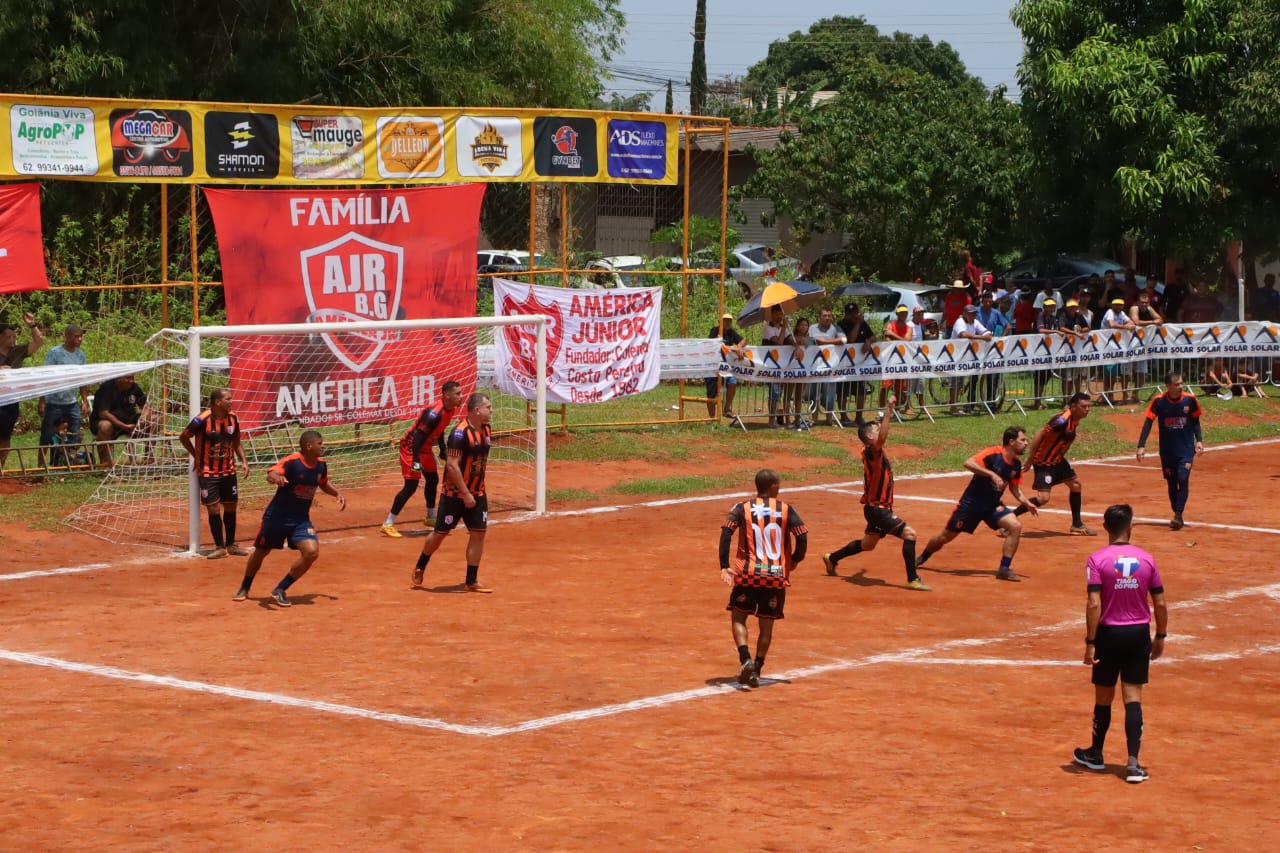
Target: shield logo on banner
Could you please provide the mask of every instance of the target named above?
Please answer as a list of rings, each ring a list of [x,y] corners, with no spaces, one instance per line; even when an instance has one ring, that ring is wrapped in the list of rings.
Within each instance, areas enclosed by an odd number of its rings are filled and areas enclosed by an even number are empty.
[[[302,279],[310,311],[307,322],[348,322],[401,319],[399,315],[403,284],[404,248],[352,232],[322,245],[300,252]],[[368,331],[347,333],[323,333],[321,337],[335,357],[354,372],[360,373],[372,365],[387,343],[398,338],[397,333]]]
[[[546,304],[539,302],[531,287],[524,301],[517,302],[510,297],[505,297],[501,313],[506,316],[536,314],[544,314],[551,318],[547,325],[546,340],[548,372],[555,361],[562,343],[563,331],[563,316],[560,306],[554,303]],[[536,374],[536,330],[527,327],[505,326],[503,332],[511,358],[511,369],[532,379]]]

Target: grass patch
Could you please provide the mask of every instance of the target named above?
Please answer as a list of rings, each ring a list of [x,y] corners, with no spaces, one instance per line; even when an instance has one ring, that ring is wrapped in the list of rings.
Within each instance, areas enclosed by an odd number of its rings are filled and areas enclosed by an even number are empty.
[[[65,529],[61,522],[71,511],[89,499],[100,483],[100,478],[92,475],[70,475],[62,479],[55,477],[40,478],[35,487],[16,493],[4,495],[0,518],[5,523],[21,523],[32,529],[51,531]]]
[[[592,499],[598,496],[596,492],[584,489],[574,488],[560,489],[548,488],[547,493],[547,498],[549,503],[556,502],[566,502]]]
[[[703,493],[741,485],[741,475],[734,473],[715,476],[678,476],[666,478],[643,478],[621,482],[611,490],[617,494],[635,495],[651,495],[674,496]]]

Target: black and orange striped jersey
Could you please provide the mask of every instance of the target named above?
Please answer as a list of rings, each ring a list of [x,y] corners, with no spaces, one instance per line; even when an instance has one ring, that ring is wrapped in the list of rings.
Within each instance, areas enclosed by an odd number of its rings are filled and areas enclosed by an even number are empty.
[[[872,445],[863,447],[862,458],[864,469],[864,489],[861,504],[889,509],[893,508],[894,479],[891,464],[883,449]]]
[[[449,435],[447,442],[447,458],[457,463],[467,490],[475,497],[485,495],[485,476],[491,444],[491,427],[487,424],[474,428],[465,420],[457,425]],[[444,477],[443,495],[459,497],[460,493],[448,476]]]
[[[400,450],[412,452],[415,447],[420,455],[422,449],[440,442],[450,424],[456,416],[458,408],[446,409],[442,400],[427,407],[422,411],[412,427],[405,433],[400,442]]]
[[[1015,457],[1012,462],[1006,459],[1003,448],[999,446],[991,446],[972,456],[969,460],[997,474],[1005,482],[1005,487],[1020,486],[1021,480],[1022,463],[1020,458]],[[960,499],[960,503],[968,507],[992,508],[999,504],[1005,488],[997,490],[988,477],[974,474]]]
[[[197,474],[203,476],[230,476],[236,473],[236,449],[241,443],[240,424],[234,412],[224,417],[214,416],[211,410],[206,409],[193,419],[184,430],[184,434],[191,439],[195,449],[195,466]]]
[[[730,566],[734,570],[736,584],[746,586],[784,588],[790,585],[789,576],[794,566],[793,555],[799,538],[807,535],[807,529],[797,512],[788,504],[776,498],[757,497],[735,505],[730,511],[722,527],[722,544],[725,536],[737,533],[737,545],[731,557]]]
[[[1030,458],[1030,463],[1035,466],[1052,466],[1062,461],[1076,437],[1079,419],[1073,417],[1069,408],[1051,418],[1047,425],[1047,429],[1036,449],[1036,453]]]

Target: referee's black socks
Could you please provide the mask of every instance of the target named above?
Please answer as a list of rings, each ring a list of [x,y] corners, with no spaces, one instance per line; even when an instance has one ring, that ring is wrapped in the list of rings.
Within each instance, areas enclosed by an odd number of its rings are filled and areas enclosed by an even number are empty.
[[[1125,728],[1127,745],[1130,762],[1136,764],[1141,745],[1143,730],[1143,715],[1141,702],[1128,702],[1124,704],[1125,710]]]
[[[1102,752],[1106,736],[1110,726],[1112,710],[1111,705],[1095,704],[1093,717],[1091,751]]]

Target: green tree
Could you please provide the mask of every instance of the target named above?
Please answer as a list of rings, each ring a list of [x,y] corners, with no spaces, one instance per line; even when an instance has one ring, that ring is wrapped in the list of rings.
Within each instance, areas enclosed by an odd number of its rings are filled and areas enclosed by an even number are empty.
[[[970,246],[983,258],[1007,250],[1011,241],[1013,204],[1025,174],[1026,160],[1020,153],[1025,142],[1016,107],[1005,100],[1001,91],[989,98],[959,91],[934,77],[901,68],[888,68],[873,58],[863,58],[840,70],[845,84],[838,97],[798,116],[796,133],[784,132],[776,149],[756,151],[758,169],[740,194],[772,198],[777,215],[790,217],[794,234],[800,239],[825,232],[846,235],[855,266],[885,280],[915,275],[935,280],[950,274],[955,266],[954,246]]]
[[[247,0],[159,4],[142,0],[100,0],[88,5],[45,0],[0,0],[0,81],[8,91],[87,96],[364,105],[586,107],[601,91],[602,65],[618,48],[623,19],[615,0],[438,0],[411,5],[393,0]]]
[[[707,73],[705,49],[706,35],[706,0],[697,0],[694,25],[693,53],[690,80],[690,113],[695,116],[704,114],[706,105],[707,85]]]
[[[1042,246],[1062,248],[1104,247],[1133,238],[1168,254],[1211,254],[1235,236],[1274,244],[1277,231],[1277,158],[1274,141],[1280,129],[1277,43],[1280,15],[1273,0],[1158,0],[1154,2],[1102,2],[1098,0],[1019,0],[1012,13],[1028,47],[1020,71],[1024,111],[1038,165],[1032,197],[1041,208],[1025,219],[1041,224],[1033,236]]]

